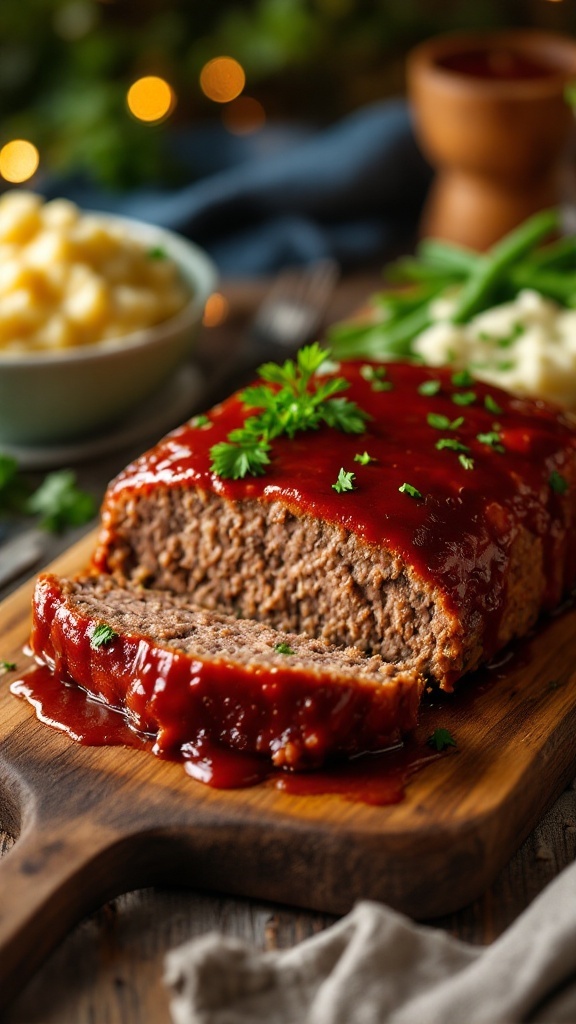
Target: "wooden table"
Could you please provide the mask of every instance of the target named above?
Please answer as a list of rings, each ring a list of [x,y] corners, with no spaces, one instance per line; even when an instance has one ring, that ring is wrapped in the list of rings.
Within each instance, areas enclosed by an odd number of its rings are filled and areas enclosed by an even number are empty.
[[[213,929],[245,939],[262,949],[286,948],[328,926],[334,919],[326,915],[195,891],[147,889],[120,896],[81,923],[59,947],[1,1019],[6,1024],[141,1024],[146,1021],[162,1024],[170,1022],[167,993],[162,983],[163,957],[170,948]],[[482,898],[461,911],[432,923],[471,943],[489,943],[504,930],[559,871],[574,859],[576,852],[576,782],[561,797]],[[262,282],[227,282],[223,290],[230,302],[230,314],[224,325],[204,331],[198,356],[208,375],[211,363],[226,356],[266,288]],[[330,321],[350,314],[379,283],[379,272],[369,271],[344,280],[330,310]],[[108,481],[138,451],[122,451],[77,468],[80,483],[99,497]],[[81,531],[74,531],[62,537],[51,538],[47,551],[47,562],[72,543]],[[13,839],[2,831],[0,819],[0,853],[9,849]],[[16,580],[0,594],[0,600],[22,580]]]

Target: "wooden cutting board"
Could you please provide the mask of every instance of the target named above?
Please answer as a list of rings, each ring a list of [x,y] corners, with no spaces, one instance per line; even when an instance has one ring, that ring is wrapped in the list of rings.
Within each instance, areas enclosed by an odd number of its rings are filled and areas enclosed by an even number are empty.
[[[178,883],[341,914],[360,897],[379,899],[419,919],[447,913],[475,899],[509,858],[576,770],[576,609],[568,607],[545,622],[500,666],[471,677],[455,698],[447,698],[423,717],[418,739],[423,743],[433,725],[449,728],[458,747],[424,767],[409,783],[404,801],[393,806],[375,807],[347,801],[339,796],[293,796],[266,785],[244,790],[217,791],[188,778],[180,765],[160,761],[145,752],[117,747],[85,747],[37,721],[30,706],[9,694],[10,675],[0,677],[0,825],[20,838],[0,864],[0,1008],[19,990],[35,968],[82,916],[118,893],[144,885]],[[0,659],[16,662],[20,672],[30,661],[21,653],[28,633],[32,581],[0,605]],[[68,575],[85,567],[95,539],[91,535],[55,563],[54,570]]]

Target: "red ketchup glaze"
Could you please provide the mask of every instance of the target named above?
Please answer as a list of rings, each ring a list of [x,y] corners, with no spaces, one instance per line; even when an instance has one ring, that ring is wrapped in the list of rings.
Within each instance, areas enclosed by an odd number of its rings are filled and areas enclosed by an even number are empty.
[[[211,428],[183,425],[129,467],[113,482],[104,505],[102,542],[95,556],[95,567],[107,572],[106,540],[114,541],[113,502],[160,487],[198,487],[232,500],[257,499],[263,502],[280,501],[296,514],[308,514],[356,532],[365,542],[397,552],[408,566],[442,592],[445,602],[469,628],[484,622],[483,648],[487,660],[499,647],[498,631],[507,584],[507,554],[521,524],[541,538],[547,578],[542,610],[553,608],[576,579],[576,531],[566,530],[569,502],[549,485],[553,470],[565,475],[574,487],[576,434],[569,417],[543,402],[516,398],[499,389],[476,381],[471,387],[453,385],[450,370],[398,363],[386,365],[391,390],[376,391],[360,372],[365,363],[347,363],[336,372],[350,381],[346,395],[372,416],[364,434],[354,435],[327,428],[273,440],[270,470],[264,476],[235,481],[221,479],[210,470],[210,448],[242,424],[247,414],[237,394],[210,412]],[[468,447],[475,469],[464,469],[453,450],[434,447],[441,438],[456,439]],[[341,468],[354,472],[356,489],[339,495],[332,487]],[[455,430],[436,429],[427,422],[429,412],[464,421]],[[476,436],[493,432],[495,423],[506,451],[498,454]],[[418,385],[429,379],[441,380],[441,392],[429,397],[419,394]],[[476,398],[471,405],[456,405],[453,398],[472,390]],[[420,500],[398,490],[405,481],[423,493]],[[364,466],[354,461],[354,455],[366,450],[376,461]],[[485,407],[485,397],[491,394],[501,411],[496,414]]]
[[[418,688],[408,675],[393,684],[370,684],[352,675],[348,681],[310,673],[303,668],[235,664],[224,660],[201,661],[138,634],[123,634],[95,651],[91,645],[94,622],[68,603],[56,576],[41,576],[36,585],[30,646],[35,655],[51,666],[60,679],[73,681],[109,707],[124,709],[127,721],[136,731],[154,736],[154,752],[164,757],[181,756],[198,763],[210,757],[210,745],[221,746],[243,754],[264,755],[282,764],[287,751],[289,764],[307,768],[322,763],[331,751],[350,753],[387,746],[416,725],[419,696]]]
[[[301,796],[336,795],[352,801],[381,806],[400,802],[404,798],[406,786],[412,776],[427,764],[437,759],[439,755],[413,740],[389,750],[339,761],[318,771],[295,773],[275,768],[269,758],[230,750],[201,736],[193,743],[184,743],[169,753],[160,751],[153,738],[135,731],[124,713],[96,700],[80,687],[64,679],[45,665],[28,670],[24,677],[10,685],[11,693],[31,703],[39,720],[67,734],[72,739],[87,746],[122,745],[145,750],[169,760],[181,762],[187,774],[195,780],[218,789],[244,788],[264,783],[288,794]]]

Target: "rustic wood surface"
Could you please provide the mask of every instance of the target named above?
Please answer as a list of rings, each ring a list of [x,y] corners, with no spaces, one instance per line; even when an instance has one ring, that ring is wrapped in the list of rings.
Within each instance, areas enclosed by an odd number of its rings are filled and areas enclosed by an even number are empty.
[[[213,928],[245,938],[264,948],[286,947],[326,926],[333,918],[324,913],[297,910],[261,901],[199,892],[188,887],[184,889],[144,889],[110,900],[72,929],[1,1018],[6,1024],[112,1022],[170,1021],[167,996],[161,981],[163,955],[169,948]],[[517,817],[510,823],[529,792],[534,803],[532,814],[537,816],[574,765],[574,746],[564,727],[568,725],[573,736],[572,636],[575,628],[571,612],[547,625],[539,670],[531,679],[549,692],[539,699],[536,690],[526,693],[530,706],[524,716],[516,710],[503,719],[505,726],[523,730],[519,762],[510,761],[507,783],[515,776],[515,788],[509,815],[491,830],[492,850],[509,846],[511,831],[521,838]],[[570,786],[482,896],[463,910],[434,922],[471,942],[489,942],[504,929],[557,872],[574,858],[576,843],[576,791]],[[485,777],[497,784],[498,773],[487,749],[486,722],[470,735]],[[111,475],[127,459],[118,453],[119,461],[103,460],[95,467],[82,467],[80,476],[85,483],[103,487],[102,474]],[[71,768],[87,752],[52,731],[46,745],[61,759],[63,750]],[[0,825],[4,827],[0,849],[9,849],[18,819],[5,801],[0,817]],[[47,924],[37,917],[27,938],[32,938],[29,965],[50,939],[42,936]],[[413,786],[447,767],[463,763],[462,754],[433,766],[415,780]],[[19,730],[34,728],[28,707],[10,698],[10,706],[24,723]],[[95,886],[105,893],[106,881],[95,868],[82,879],[83,888]],[[38,887],[29,882],[29,896],[11,900],[20,914],[24,898],[33,902]],[[553,670],[546,654],[556,657],[560,649],[562,668]],[[516,666],[519,686],[527,678],[520,658]],[[126,751],[124,755],[155,764],[147,755]],[[420,852],[420,866],[425,865],[430,850],[425,844]],[[506,744],[506,735],[497,735],[497,756]],[[460,779],[460,799],[465,807],[465,781]],[[469,863],[466,870],[484,870],[485,865]],[[15,631],[19,635],[22,611],[19,606]],[[524,662],[534,666],[533,648]],[[523,784],[521,775],[527,764],[532,764]],[[3,866],[15,861],[17,848]],[[450,851],[450,838],[444,840],[444,851]],[[71,845],[72,828],[64,837]],[[381,815],[381,811],[366,809],[370,815]],[[250,796],[238,796],[241,805]],[[332,797],[329,805],[342,804]],[[103,750],[104,759],[114,752]],[[8,657],[2,647],[0,657]]]

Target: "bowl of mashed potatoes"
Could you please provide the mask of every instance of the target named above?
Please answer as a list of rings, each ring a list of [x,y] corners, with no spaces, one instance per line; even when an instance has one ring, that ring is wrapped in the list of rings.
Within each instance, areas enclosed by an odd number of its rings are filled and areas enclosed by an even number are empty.
[[[64,198],[46,202],[34,193],[15,189],[0,196],[0,440],[12,444],[52,444],[91,435],[113,426],[153,395],[191,354],[207,299],[215,287],[217,277],[214,265],[201,249],[172,232],[128,218],[84,212]]]

